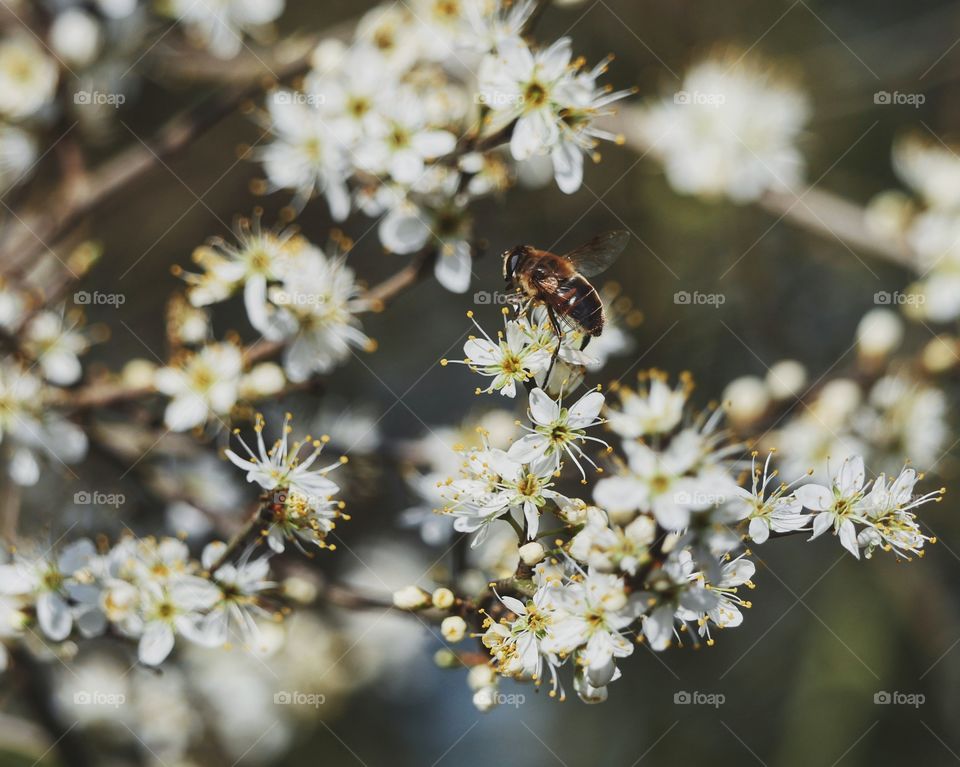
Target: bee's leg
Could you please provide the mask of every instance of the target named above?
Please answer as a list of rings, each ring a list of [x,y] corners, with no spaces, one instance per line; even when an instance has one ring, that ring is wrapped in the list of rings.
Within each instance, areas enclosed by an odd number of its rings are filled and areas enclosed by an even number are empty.
[[[557,345],[551,357],[551,361],[544,379],[544,390],[546,391],[548,387],[553,368],[559,355],[560,348],[562,344],[563,335],[553,309],[548,303],[546,306],[549,319],[557,337]]]
[[[580,350],[583,351],[592,339],[593,335],[585,334],[580,346]]]

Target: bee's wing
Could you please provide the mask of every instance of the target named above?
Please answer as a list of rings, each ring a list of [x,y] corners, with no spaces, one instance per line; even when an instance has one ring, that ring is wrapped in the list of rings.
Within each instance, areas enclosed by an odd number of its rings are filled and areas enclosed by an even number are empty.
[[[566,259],[570,260],[577,271],[585,277],[592,277],[606,270],[616,259],[625,248],[630,238],[629,232],[622,230],[615,230],[598,235],[583,245],[564,255]]]

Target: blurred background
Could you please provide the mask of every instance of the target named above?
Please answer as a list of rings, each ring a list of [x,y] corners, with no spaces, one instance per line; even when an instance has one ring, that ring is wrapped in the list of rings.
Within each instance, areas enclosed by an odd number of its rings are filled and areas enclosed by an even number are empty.
[[[960,673],[958,468],[950,450],[929,472],[929,488],[948,487],[945,503],[925,509],[921,519],[938,540],[922,561],[897,564],[891,556],[857,563],[831,541],[775,540],[757,552],[757,586],[743,626],[719,634],[715,647],[675,649],[656,655],[640,645],[602,706],[555,701],[527,686],[504,684],[502,692],[524,694],[523,703],[480,714],[472,705],[463,670],[438,669],[431,657],[444,646],[436,629],[380,610],[329,619],[341,628],[334,637],[324,619],[301,620],[302,641],[282,661],[286,673],[327,698],[274,728],[256,692],[211,654],[193,652],[174,670],[127,669],[130,660],[111,644],[79,653],[95,674],[139,687],[154,733],[95,717],[81,726],[121,764],[132,732],[159,755],[215,697],[190,688],[202,668],[206,685],[220,685],[220,738],[207,763],[418,765],[513,763],[543,765],[714,763],[789,765],[946,764],[960,759],[954,715]],[[514,190],[505,201],[482,201],[475,209],[476,230],[488,247],[475,266],[476,290],[501,288],[499,252],[519,242],[567,250],[603,230],[628,227],[637,237],[607,276],[642,315],[631,352],[612,359],[601,375],[604,382],[651,367],[694,374],[698,404],[718,400],[729,381],[789,357],[803,362],[813,380],[852,369],[855,327],[880,290],[897,291],[912,279],[907,271],[754,207],[682,197],[671,190],[657,164],[611,144],[576,195],[566,196],[554,187]],[[644,0],[588,0],[546,12],[536,31],[541,41],[569,34],[589,62],[615,52],[608,79],[618,87],[638,86],[641,97],[673,92],[689,63],[725,44],[751,50],[788,68],[810,93],[814,112],[802,143],[810,181],[861,204],[898,183],[890,166],[890,144],[905,130],[924,126],[948,141],[957,126],[960,20],[957,4],[931,0],[818,2],[651,3]],[[394,447],[509,402],[473,396],[475,381],[466,369],[438,366],[440,357],[458,357],[471,308],[486,328],[496,327],[499,307],[479,305],[426,279],[363,324],[380,349],[349,361],[318,391],[299,394],[276,407],[316,415],[327,431],[371,438],[368,454],[352,462],[344,490],[353,519],[338,530],[338,551],[303,565],[379,592],[405,578],[429,586],[450,558],[396,521],[404,509],[416,505]],[[233,163],[238,146],[257,138],[251,116],[237,113],[90,221],[106,255],[80,287],[126,295],[124,307],[89,307],[88,320],[109,327],[111,341],[93,348],[87,359],[114,369],[131,357],[163,356],[165,301],[180,283],[169,271],[234,217],[263,205],[265,222],[273,222],[289,198],[283,193],[257,199],[249,186],[262,172],[254,162]],[[146,68],[142,94],[104,150],[150,135],[164,117],[204,95],[205,86],[172,90],[159,72]],[[372,7],[369,2],[289,0],[279,34],[334,26]],[[370,285],[396,270],[406,257],[384,254],[367,219],[357,215],[342,227],[358,242],[349,259],[359,276]],[[37,529],[110,531],[111,517],[53,499],[27,522]],[[163,509],[146,491],[116,510],[111,531],[152,529]],[[312,241],[324,243],[332,224],[323,205],[312,205],[298,223]],[[252,339],[239,301],[218,315],[217,335],[231,328]],[[875,91],[923,92],[922,106],[874,104]],[[723,305],[677,305],[673,295],[681,290],[723,294]],[[82,470],[83,480],[117,471],[107,457],[93,455]],[[722,695],[718,706],[676,703],[683,692]],[[874,701],[882,691],[923,696],[918,706]],[[225,476],[223,497],[254,497]],[[929,339],[932,329],[912,323],[914,347]],[[1,764],[30,764],[11,747]],[[20,705],[12,688],[4,693],[12,710]]]

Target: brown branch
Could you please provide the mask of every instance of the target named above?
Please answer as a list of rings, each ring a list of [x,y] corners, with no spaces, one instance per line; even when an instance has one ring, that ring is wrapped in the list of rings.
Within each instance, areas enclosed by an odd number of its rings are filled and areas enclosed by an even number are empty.
[[[31,215],[21,214],[18,222],[10,224],[12,231],[7,237],[0,252],[0,264],[30,264],[48,251],[101,206],[132,186],[161,163],[182,151],[208,130],[232,113],[246,100],[254,97],[275,82],[270,80],[232,87],[218,93],[167,123],[150,142],[136,142],[87,174],[81,184],[74,178],[67,179],[51,195],[42,213]],[[306,71],[310,66],[309,50],[274,70],[277,79],[284,80]]]

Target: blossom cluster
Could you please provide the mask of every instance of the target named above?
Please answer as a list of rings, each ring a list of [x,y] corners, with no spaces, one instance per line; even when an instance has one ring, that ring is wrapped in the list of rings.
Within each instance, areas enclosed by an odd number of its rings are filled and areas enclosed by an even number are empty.
[[[36,623],[45,638],[59,643],[75,632],[88,639],[112,630],[138,641],[138,660],[149,665],[161,664],[173,650],[177,635],[207,647],[221,647],[230,641],[256,642],[256,619],[270,616],[263,599],[275,584],[269,580],[268,558],[252,558],[225,564],[210,573],[225,545],[219,542],[207,545],[199,562],[191,557],[187,545],[175,538],[126,538],[102,553],[88,538],[74,541],[58,552],[15,551],[12,563],[0,566],[0,592],[7,598],[5,636],[20,635]]]
[[[740,204],[756,201],[765,191],[789,191],[803,180],[805,161],[797,145],[811,111],[808,97],[792,79],[752,56],[734,50],[711,56],[695,64],[685,75],[679,89],[660,100],[651,100],[638,115],[636,129],[643,142],[662,163],[669,183],[679,193],[711,198],[725,197]]]
[[[324,540],[342,514],[343,503],[334,498],[339,489],[326,475],[347,461],[345,457],[324,468],[315,464],[329,438],[289,442],[291,427],[289,414],[283,423],[282,436],[268,449],[263,437],[264,421],[259,415],[256,423],[257,449],[244,458],[229,450],[226,457],[268,494],[251,521],[255,535],[234,545],[215,540],[205,546],[198,560],[192,556],[186,542],[176,538],[137,538],[130,534],[108,549],[99,549],[88,538],[79,539],[58,550],[15,549],[11,562],[0,566],[0,594],[7,598],[0,635],[15,639],[36,624],[45,638],[60,643],[75,633],[88,639],[112,631],[138,641],[138,660],[149,665],[161,664],[174,648],[177,635],[205,647],[220,647],[238,641],[250,647],[259,641],[261,623],[279,618],[279,604],[270,605],[277,584],[270,579],[269,556],[284,551],[287,540],[304,552],[304,544],[321,549],[331,547]],[[257,554],[261,539],[270,550],[261,556]],[[313,448],[304,456],[304,447]]]
[[[593,156],[599,140],[618,138],[599,128],[596,119],[610,113],[610,105],[628,95],[627,91],[612,92],[597,84],[608,62],[589,69],[574,58],[569,37],[540,49],[523,35],[536,3],[531,0],[508,4],[479,2],[379,6],[362,17],[351,45],[326,40],[316,49],[312,67],[299,90],[279,89],[270,95],[264,120],[273,138],[258,152],[270,190],[293,190],[295,208],[301,209],[314,194],[323,195],[334,219],[343,221],[354,209],[377,219],[380,242],[389,251],[406,255],[428,249],[434,254],[435,276],[447,290],[466,292],[472,273],[473,234],[469,205],[473,199],[505,189],[512,181],[516,163],[549,162],[561,190],[570,194],[581,187],[584,154]]]
[[[960,316],[960,302],[957,298],[957,289],[960,284],[960,192],[960,162],[954,149],[933,136],[910,133],[895,142],[892,152],[893,169],[910,192],[888,191],[877,195],[867,209],[866,224],[877,235],[900,243],[916,257],[916,268],[922,277],[888,302],[897,305],[911,317],[936,323],[948,323]]]
[[[80,364],[76,355],[86,345],[83,336],[77,331],[62,328],[60,315],[44,311],[27,322],[26,349],[36,348],[40,360],[28,364],[11,356],[0,360],[0,441],[7,457],[6,470],[11,479],[19,485],[30,486],[37,484],[41,476],[43,458],[56,465],[74,464],[83,459],[88,449],[87,435],[81,428],[58,413],[53,407],[60,399],[63,391],[53,382],[70,382],[75,373],[78,377]]]
[[[537,378],[568,343],[567,334],[551,339],[552,330],[521,311],[515,316],[505,311],[505,329],[498,337],[470,338],[464,349],[470,370],[494,381],[486,390],[516,396],[521,386],[528,392],[528,427],[506,431],[513,444],[491,447],[488,430],[480,429],[480,444],[463,449],[459,475],[436,481],[432,497],[441,516],[452,517],[454,530],[470,534],[472,547],[489,548],[494,530],[514,530],[517,571],[499,579],[490,601],[478,595],[482,639],[497,675],[550,684],[551,695],[565,696],[559,670],[569,662],[574,668],[574,688],[584,702],[604,701],[609,683],[620,677],[617,661],[631,654],[636,640],[659,652],[685,637],[712,645],[715,630],[739,626],[750,603],[740,591],[751,587],[755,568],[745,544],[761,545],[776,537],[803,533],[814,539],[829,532],[858,560],[882,550],[907,559],[921,555],[930,539],[915,519],[918,507],[941,498],[942,490],[916,495],[913,489],[921,476],[911,467],[867,481],[863,458],[854,455],[827,467],[827,483],[814,482],[806,469],[792,482],[781,481],[774,452],[743,461],[744,447],[721,428],[722,408],[693,415],[689,402],[692,386],[687,376],[674,386],[657,370],[641,375],[641,388],[613,387],[618,404],[596,389],[571,399],[586,369],[571,383],[566,373],[551,395]],[[564,491],[564,468],[575,465],[582,487],[588,483],[585,465],[601,474],[589,495],[578,496]],[[480,672],[470,672],[477,706],[485,709],[495,700],[496,676],[480,679]],[[446,619],[447,639],[460,642],[464,635],[461,617]],[[618,451],[590,432],[603,425],[619,439]],[[554,517],[560,528],[542,533],[546,516]],[[423,605],[419,600],[401,600],[410,609]]]

